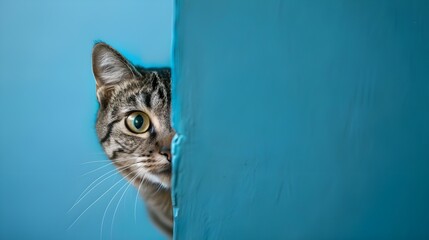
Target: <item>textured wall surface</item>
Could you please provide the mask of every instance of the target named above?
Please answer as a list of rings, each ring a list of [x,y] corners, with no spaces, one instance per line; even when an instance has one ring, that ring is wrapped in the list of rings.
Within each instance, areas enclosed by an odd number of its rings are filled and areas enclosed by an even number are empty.
[[[157,66],[166,66],[170,63],[173,0],[126,0],[122,1],[104,0],[97,1],[75,0],[0,0],[0,196],[0,239],[22,240],[27,239],[60,240],[77,239],[82,240],[127,239],[165,239],[152,225],[148,219],[142,202],[138,198],[135,206],[136,190],[132,187],[128,188],[119,204],[119,200],[127,186],[104,155],[97,141],[95,131],[95,118],[97,107],[95,84],[91,68],[91,51],[94,40],[104,40],[119,50],[136,63]],[[68,212],[84,189],[96,179],[97,186],[72,209]],[[72,227],[68,229],[81,213],[84,213]],[[109,179],[97,184],[111,174]]]
[[[429,3],[424,0],[374,1],[370,0],[352,1],[335,0],[321,1],[302,0],[239,1],[223,0],[213,1],[177,0],[177,8],[174,59],[174,125],[179,134],[174,147],[174,158],[175,239],[429,239]]]

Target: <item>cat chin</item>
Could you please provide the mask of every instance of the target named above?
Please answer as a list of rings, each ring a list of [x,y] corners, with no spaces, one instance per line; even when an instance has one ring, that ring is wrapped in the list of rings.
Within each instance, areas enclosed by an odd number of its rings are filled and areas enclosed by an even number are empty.
[[[170,189],[171,185],[171,181],[170,177],[162,176],[160,176],[160,181],[157,183],[161,184],[162,187],[166,189]]]
[[[151,182],[157,184],[161,184],[159,185],[168,190],[171,186],[171,182],[170,184],[171,179],[169,175],[163,174],[156,175],[151,173],[146,173],[144,177],[146,179]]]
[[[133,166],[132,165],[131,171],[136,175],[138,175],[138,177],[133,179],[134,178],[127,177],[138,189],[142,182],[149,182],[156,185],[160,185],[158,186],[165,189],[170,189],[171,185],[171,167],[166,168],[162,169],[162,168],[155,171],[148,171],[144,167],[139,165],[139,163],[138,163]]]

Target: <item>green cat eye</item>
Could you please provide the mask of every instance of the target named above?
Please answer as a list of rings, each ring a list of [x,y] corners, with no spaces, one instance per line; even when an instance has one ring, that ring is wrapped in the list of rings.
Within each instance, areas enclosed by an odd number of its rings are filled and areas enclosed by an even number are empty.
[[[140,111],[135,111],[137,112],[133,112],[127,117],[125,122],[128,129],[132,132],[137,134],[146,132],[149,129],[150,125],[150,120],[149,116],[145,113]]]

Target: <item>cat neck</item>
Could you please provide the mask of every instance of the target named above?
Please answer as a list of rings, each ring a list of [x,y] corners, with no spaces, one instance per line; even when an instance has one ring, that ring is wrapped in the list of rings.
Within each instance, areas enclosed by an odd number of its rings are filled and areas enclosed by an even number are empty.
[[[165,233],[171,237],[173,233],[173,215],[171,197],[171,189],[161,187],[157,184],[148,182],[140,187],[140,193],[145,201],[148,213],[153,222]]]
[[[148,207],[152,207],[167,213],[171,211],[172,213],[171,194],[171,190],[172,189],[163,187],[156,183],[149,182],[145,182],[139,189],[141,195],[144,199]]]

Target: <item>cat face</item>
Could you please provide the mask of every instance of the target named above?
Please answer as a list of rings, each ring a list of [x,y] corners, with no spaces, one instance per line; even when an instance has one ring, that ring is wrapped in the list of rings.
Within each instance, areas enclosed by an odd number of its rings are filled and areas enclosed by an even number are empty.
[[[175,133],[171,126],[170,119],[170,103],[171,99],[170,88],[170,69],[145,69],[134,66],[116,51],[105,43],[97,43],[94,47],[92,56],[93,64],[93,70],[96,81],[97,96],[100,106],[98,113],[96,127],[98,138],[106,154],[113,162],[121,173],[138,186],[145,180],[169,188],[171,177],[171,153],[170,148],[172,139]]]

